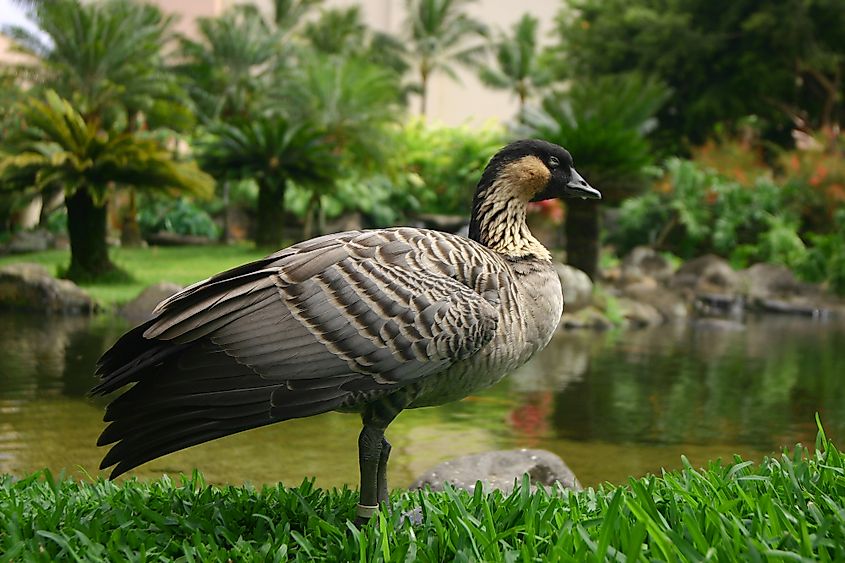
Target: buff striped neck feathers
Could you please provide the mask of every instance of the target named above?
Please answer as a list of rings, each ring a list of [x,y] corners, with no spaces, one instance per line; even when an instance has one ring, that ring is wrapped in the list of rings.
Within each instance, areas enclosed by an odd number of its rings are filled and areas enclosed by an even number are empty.
[[[531,139],[513,142],[502,149],[493,157],[483,172],[474,196],[469,233],[470,238],[511,259],[534,259],[551,261],[551,253],[531,234],[526,222],[527,207],[529,202],[562,197],[575,197],[600,199],[600,193],[589,185],[574,169],[571,155],[560,146],[540,140]]]

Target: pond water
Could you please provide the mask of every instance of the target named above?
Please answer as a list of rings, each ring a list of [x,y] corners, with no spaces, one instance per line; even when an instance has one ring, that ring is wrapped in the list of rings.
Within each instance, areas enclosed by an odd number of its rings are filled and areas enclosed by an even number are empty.
[[[816,434],[814,415],[818,411],[828,434],[840,445],[845,431],[845,325],[790,318],[750,319],[744,331],[726,331],[670,325],[650,330],[599,333],[581,332],[559,334],[545,351],[518,372],[487,391],[446,406],[404,412],[387,431],[392,445],[391,486],[406,486],[425,469],[450,457],[493,449],[525,447],[549,449],[562,457],[585,485],[626,482],[627,477],[681,467],[683,454],[697,467],[712,459],[730,460],[733,454],[756,460],[798,442],[812,444]],[[1,313],[0,322],[0,472],[22,475],[44,467],[76,477],[98,474],[97,465],[105,450],[95,447],[105,400],[92,401],[84,395],[94,382],[92,370],[97,358],[128,327],[120,318],[63,318]],[[306,476],[316,476],[319,486],[357,485],[357,437],[360,427],[357,416],[331,413],[314,418],[290,421],[219,440],[149,462],[132,473],[142,479],[200,468],[210,482],[298,483]]]

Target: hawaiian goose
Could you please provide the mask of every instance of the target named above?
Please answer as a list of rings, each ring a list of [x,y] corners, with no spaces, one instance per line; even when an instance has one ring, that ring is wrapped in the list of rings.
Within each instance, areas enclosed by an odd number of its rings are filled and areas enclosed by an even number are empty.
[[[277,422],[336,410],[361,413],[364,426],[359,438],[360,485],[359,522],[368,519],[388,497],[386,469],[391,446],[384,438],[385,429],[402,409],[436,405],[455,400],[494,383],[546,346],[558,324],[563,307],[561,286],[547,250],[530,234],[525,221],[528,202],[563,196],[601,198],[574,169],[571,155],[559,146],[539,140],[521,140],[508,145],[492,158],[479,181],[473,202],[469,238],[431,230],[404,227],[339,233],[308,240],[195,284],[159,304],[152,319],[125,334],[98,362],[101,381],[91,392],[104,396],[131,382],[135,385],[108,404],[104,420],[109,422],[97,445],[115,444],[102,461],[101,468],[113,467],[112,478],[154,458],[220,437]]]

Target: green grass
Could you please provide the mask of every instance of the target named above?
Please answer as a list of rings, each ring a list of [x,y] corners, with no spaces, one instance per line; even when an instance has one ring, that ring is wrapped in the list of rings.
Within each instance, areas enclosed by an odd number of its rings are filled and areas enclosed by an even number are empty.
[[[845,458],[820,432],[814,452],[799,447],[756,465],[736,459],[728,465],[713,463],[705,471],[691,468],[629,481],[628,485],[602,487],[575,493],[530,492],[525,484],[510,495],[455,492],[398,492],[393,495],[394,512],[381,515],[360,531],[347,522],[353,514],[357,495],[348,489],[324,491],[307,481],[297,488],[271,487],[260,488],[207,486],[198,474],[175,483],[166,477],[151,483],[129,481],[120,485],[102,481],[83,483],[55,479],[46,471],[21,480],[0,479],[0,560],[261,561],[416,561],[576,561],[695,560],[740,561],[845,560]],[[401,512],[421,507],[422,523],[415,526],[400,518]]]
[[[82,286],[101,306],[110,307],[131,300],[147,286],[162,281],[169,281],[184,286],[234,266],[265,256],[269,251],[259,250],[250,245],[215,245],[211,246],[129,248],[113,248],[110,253],[114,262],[132,276],[132,282],[86,284]],[[0,266],[17,262],[31,262],[44,265],[54,276],[69,264],[70,258],[68,251],[53,250],[21,255],[0,256]]]

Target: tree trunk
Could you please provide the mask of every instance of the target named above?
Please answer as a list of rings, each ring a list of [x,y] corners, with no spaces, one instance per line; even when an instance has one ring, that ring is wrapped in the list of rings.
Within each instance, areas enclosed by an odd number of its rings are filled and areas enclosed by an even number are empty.
[[[81,187],[66,199],[68,229],[71,251],[71,262],[66,277],[75,281],[90,281],[102,278],[117,271],[116,267],[109,259],[106,236],[107,220],[107,210],[106,205],[96,206],[88,191]]]
[[[230,210],[230,180],[224,180],[222,186],[222,201],[223,207],[221,240],[224,244],[228,244],[232,242]]]
[[[126,206],[123,211],[123,216],[121,228],[121,245],[125,247],[141,247],[143,240],[137,216],[138,212],[137,207],[137,196],[134,188],[128,188],[128,201]]]
[[[428,80],[428,72],[424,67],[421,71],[421,85],[420,100],[421,98],[420,114],[423,118],[426,116],[427,108]]]
[[[285,215],[284,195],[285,191],[285,181],[276,179],[261,179],[258,183],[258,196],[257,225],[255,241],[257,246],[266,247],[281,248],[283,244],[283,230]]]
[[[595,280],[598,270],[600,243],[600,219],[598,202],[591,200],[570,199],[566,201],[567,208],[565,226],[567,258],[568,264],[585,272],[591,279]]]

